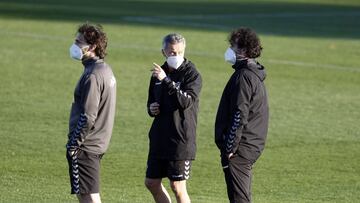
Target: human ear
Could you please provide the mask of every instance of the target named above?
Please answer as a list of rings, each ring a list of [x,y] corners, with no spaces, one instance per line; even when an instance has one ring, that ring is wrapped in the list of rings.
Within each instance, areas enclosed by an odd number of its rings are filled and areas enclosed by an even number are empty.
[[[164,49],[161,49],[161,51],[164,57],[167,58],[166,54],[165,53]]]
[[[96,45],[90,45],[88,51],[89,51],[93,52],[96,48]]]

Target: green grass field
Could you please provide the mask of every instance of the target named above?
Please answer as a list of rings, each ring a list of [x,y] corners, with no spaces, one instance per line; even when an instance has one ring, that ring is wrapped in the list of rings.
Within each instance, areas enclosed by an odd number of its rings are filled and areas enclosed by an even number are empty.
[[[219,154],[213,140],[213,126],[218,103],[224,86],[233,70],[224,62],[223,54],[227,47],[226,37],[234,27],[249,26],[259,32],[264,49],[262,56],[259,60],[267,69],[268,76],[266,81],[270,102],[270,127],[265,152],[254,166],[253,199],[255,203],[360,202],[360,20],[360,2],[356,0],[312,0],[244,1],[226,0],[196,1],[185,0],[167,1],[157,0],[129,1],[101,1],[0,0],[0,196],[0,202],[76,202],[76,198],[70,194],[65,153],[69,112],[75,85],[82,71],[82,65],[69,57],[68,50],[73,41],[77,26],[86,21],[101,23],[108,35],[109,41],[107,62],[112,66],[118,82],[117,115],[111,145],[102,162],[102,177],[101,193],[103,202],[139,203],[152,202],[152,197],[143,184],[148,148],[147,133],[152,120],[147,115],[145,106],[152,62],[162,63],[164,59],[160,52],[162,37],[171,32],[179,32],[187,38],[186,57],[193,61],[203,76],[203,88],[201,93],[197,143],[198,147],[197,159],[193,164],[192,177],[188,182],[188,189],[193,203],[226,203],[227,199],[222,170],[219,161]],[[164,181],[168,189],[168,180]]]

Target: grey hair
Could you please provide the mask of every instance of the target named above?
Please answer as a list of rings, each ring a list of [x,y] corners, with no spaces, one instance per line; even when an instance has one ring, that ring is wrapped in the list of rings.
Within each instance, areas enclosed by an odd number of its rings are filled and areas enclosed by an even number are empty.
[[[171,34],[166,35],[163,39],[162,46],[163,44],[163,49],[164,49],[170,44],[172,44],[183,43],[185,47],[186,43],[185,39],[182,35],[175,33],[173,33]]]

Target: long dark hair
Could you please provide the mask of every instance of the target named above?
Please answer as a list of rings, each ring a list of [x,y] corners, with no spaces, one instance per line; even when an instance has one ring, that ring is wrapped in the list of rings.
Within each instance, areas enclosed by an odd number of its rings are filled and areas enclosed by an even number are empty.
[[[106,51],[108,38],[107,40],[106,32],[105,34],[103,31],[103,29],[101,25],[92,25],[88,23],[86,23],[81,25],[80,25],[78,29],[78,33],[82,34],[84,37],[87,43],[91,45],[95,45],[96,46],[95,50],[95,54],[100,58],[102,59],[107,55]]]
[[[243,27],[241,27],[237,29],[230,33],[228,40],[229,42],[232,46],[236,45],[238,49],[244,49],[247,56],[248,57],[252,58],[256,58],[260,56],[261,55],[262,47],[259,39],[257,35],[254,31],[249,28]]]

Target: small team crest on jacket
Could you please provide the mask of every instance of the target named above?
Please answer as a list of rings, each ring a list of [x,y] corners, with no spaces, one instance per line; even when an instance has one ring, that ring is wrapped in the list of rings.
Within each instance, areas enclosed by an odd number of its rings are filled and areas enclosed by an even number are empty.
[[[180,89],[181,82],[176,82],[175,85],[176,89]]]
[[[112,78],[110,80],[109,85],[110,87],[114,87],[116,83],[116,80],[114,76],[112,76]]]

